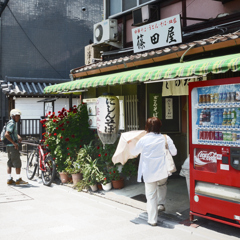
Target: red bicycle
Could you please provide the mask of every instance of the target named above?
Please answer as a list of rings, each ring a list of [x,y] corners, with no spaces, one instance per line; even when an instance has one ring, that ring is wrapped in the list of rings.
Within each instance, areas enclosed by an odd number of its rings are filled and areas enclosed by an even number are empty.
[[[41,177],[44,185],[49,186],[50,186],[52,182],[54,179],[56,171],[56,166],[55,162],[48,151],[43,149],[42,145],[40,144],[29,144],[35,146],[36,146],[31,152],[27,154],[27,164],[26,171],[27,177],[30,181],[35,175],[37,171],[39,177],[39,169],[41,172]]]

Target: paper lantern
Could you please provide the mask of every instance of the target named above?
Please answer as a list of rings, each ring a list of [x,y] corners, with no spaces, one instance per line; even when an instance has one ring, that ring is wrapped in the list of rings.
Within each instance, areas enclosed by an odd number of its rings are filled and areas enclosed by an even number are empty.
[[[102,96],[98,97],[97,104],[97,121],[96,119],[97,129],[98,135],[104,145],[107,144],[113,144],[116,140],[118,135],[119,125],[119,101],[117,97],[112,95],[113,94],[103,94]]]

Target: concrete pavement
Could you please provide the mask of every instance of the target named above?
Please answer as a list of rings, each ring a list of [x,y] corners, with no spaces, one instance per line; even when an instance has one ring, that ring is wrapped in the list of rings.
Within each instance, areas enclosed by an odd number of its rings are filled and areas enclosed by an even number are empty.
[[[37,239],[89,239],[170,239],[178,240],[185,239],[238,239],[240,236],[240,229],[214,222],[206,220],[196,228],[179,223],[169,212],[160,216],[157,227],[152,227],[146,224],[146,204],[131,198],[131,194],[141,193],[142,189],[141,185],[125,187],[125,195],[119,193],[124,190],[116,190],[108,192],[100,192],[96,194],[82,192],[78,192],[69,186],[60,185],[54,184],[50,187],[43,186],[41,182],[36,179],[29,181],[29,185],[23,186],[7,186],[6,181],[7,176],[6,171],[6,154],[0,152],[0,239],[5,240],[18,239],[20,240]],[[22,178],[26,180],[25,169],[22,172]],[[23,170],[25,167],[25,161],[23,161]]]

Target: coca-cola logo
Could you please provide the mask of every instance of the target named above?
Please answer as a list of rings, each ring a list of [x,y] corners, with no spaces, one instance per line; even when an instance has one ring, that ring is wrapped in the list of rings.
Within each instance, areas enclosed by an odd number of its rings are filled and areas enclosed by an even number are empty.
[[[197,155],[200,160],[206,162],[210,162],[212,163],[217,161],[217,152],[213,152],[209,151],[210,152],[206,151],[200,151]]]

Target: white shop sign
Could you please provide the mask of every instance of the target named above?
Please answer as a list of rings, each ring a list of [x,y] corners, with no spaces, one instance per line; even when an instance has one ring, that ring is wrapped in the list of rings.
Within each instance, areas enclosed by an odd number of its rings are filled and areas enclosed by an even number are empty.
[[[171,98],[165,98],[165,119],[173,119],[173,99]]]
[[[182,37],[181,26],[180,15],[176,15],[171,17],[145,25],[140,27],[134,28],[132,30],[132,34],[134,53],[153,49],[180,43],[182,42]]]

